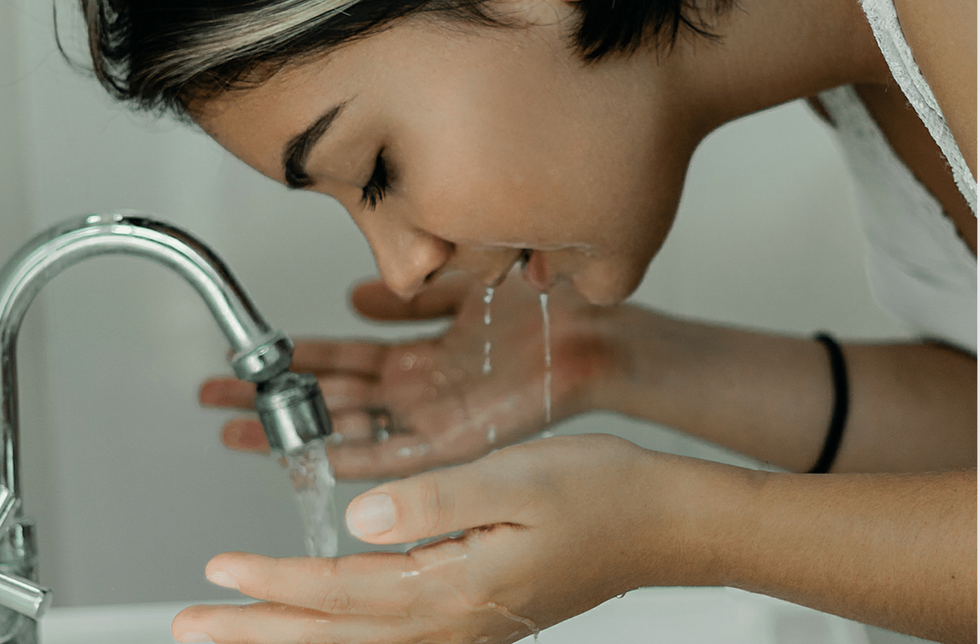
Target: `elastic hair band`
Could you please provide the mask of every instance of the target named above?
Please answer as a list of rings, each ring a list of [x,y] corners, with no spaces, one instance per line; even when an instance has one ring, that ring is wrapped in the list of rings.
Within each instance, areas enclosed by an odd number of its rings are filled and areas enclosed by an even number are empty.
[[[826,349],[829,360],[834,392],[834,404],[830,423],[822,451],[816,463],[808,473],[821,474],[828,473],[834,462],[840,447],[849,409],[849,390],[846,366],[842,351],[838,343],[828,334],[821,332],[814,335],[814,339],[822,344]]]

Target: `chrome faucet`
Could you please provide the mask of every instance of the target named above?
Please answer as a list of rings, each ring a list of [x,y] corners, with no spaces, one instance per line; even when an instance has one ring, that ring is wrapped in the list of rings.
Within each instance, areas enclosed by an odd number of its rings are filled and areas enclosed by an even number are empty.
[[[314,375],[290,372],[293,344],[283,332],[271,330],[222,261],[201,242],[179,229],[134,213],[86,216],[57,225],[29,241],[0,271],[0,387],[2,391],[2,429],[0,433],[0,643],[31,644],[37,642],[37,620],[49,606],[52,593],[36,584],[36,539],[33,520],[22,515],[18,447],[19,437],[16,350],[18,332],[29,305],[43,285],[66,268],[86,258],[110,254],[126,254],[149,258],[169,267],[189,282],[204,300],[235,352],[230,362],[237,378],[257,384],[256,406],[272,451],[285,454],[297,452],[331,433],[330,419]]]

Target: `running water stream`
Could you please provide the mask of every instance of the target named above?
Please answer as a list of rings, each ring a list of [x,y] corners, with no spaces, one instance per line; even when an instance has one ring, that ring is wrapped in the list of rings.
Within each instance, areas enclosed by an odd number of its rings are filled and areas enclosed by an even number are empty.
[[[552,419],[552,371],[551,348],[550,319],[548,303],[548,295],[545,291],[539,294],[539,301],[541,310],[542,318],[544,353],[544,363],[545,369],[543,383],[545,420],[546,424],[550,424]]]
[[[332,557],[337,555],[338,547],[338,527],[334,493],[336,482],[326,452],[324,440],[318,440],[311,443],[304,452],[281,457],[281,461],[287,469],[296,494],[296,498],[304,527],[306,551],[309,556]]]
[[[335,480],[325,449],[325,441],[319,440],[310,444],[307,449],[297,454],[283,456],[279,459],[287,469],[294,488],[304,528],[307,555],[332,558],[338,554],[338,522],[334,496]],[[543,402],[546,425],[552,422],[552,365],[549,302],[547,293],[539,293],[539,302],[542,318],[542,327],[544,351]],[[492,321],[491,306],[494,295],[494,287],[487,287],[484,296],[484,325],[486,330],[484,348],[483,375],[489,375],[492,371],[489,327]],[[487,432],[487,442],[494,445],[497,438],[495,425],[490,425]],[[545,430],[541,436],[549,436],[552,432]]]

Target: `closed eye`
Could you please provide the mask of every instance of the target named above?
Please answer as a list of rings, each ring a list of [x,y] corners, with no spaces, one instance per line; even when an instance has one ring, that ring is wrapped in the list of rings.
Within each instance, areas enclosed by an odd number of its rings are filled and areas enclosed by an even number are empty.
[[[384,198],[390,185],[389,171],[384,156],[384,150],[382,149],[377,156],[372,174],[368,182],[362,189],[362,196],[361,201],[364,206],[370,209],[375,209]]]

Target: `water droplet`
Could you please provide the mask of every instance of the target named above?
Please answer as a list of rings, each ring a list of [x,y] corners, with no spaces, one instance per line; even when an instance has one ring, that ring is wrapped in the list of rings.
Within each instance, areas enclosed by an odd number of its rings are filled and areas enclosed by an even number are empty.
[[[486,441],[487,439],[487,444],[492,445],[496,443],[497,439],[496,426],[492,424],[487,428]]]
[[[399,449],[396,453],[398,457],[407,458],[414,456],[421,456],[427,454],[431,449],[430,445],[426,443],[422,443],[413,447],[406,446]]]
[[[408,371],[415,367],[416,363],[418,362],[418,358],[413,354],[409,353],[405,353],[399,360],[399,364],[400,368],[404,371]]]
[[[491,341],[487,340],[484,346],[484,360],[482,370],[482,374],[487,375],[492,372],[492,366],[490,356],[492,346]]]
[[[514,614],[505,607],[490,601],[485,607],[498,613],[506,618],[519,623],[523,625],[533,633],[534,639],[536,641],[541,629],[530,619]]]

